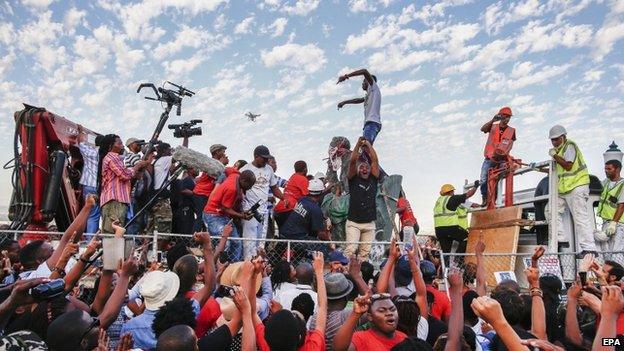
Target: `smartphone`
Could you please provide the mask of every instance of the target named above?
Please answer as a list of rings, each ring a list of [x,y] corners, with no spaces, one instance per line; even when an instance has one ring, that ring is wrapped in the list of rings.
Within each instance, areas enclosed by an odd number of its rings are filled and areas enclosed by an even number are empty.
[[[581,281],[581,286],[583,286],[583,287],[587,285],[587,272],[580,272],[578,273]]]
[[[218,295],[216,296],[226,297],[230,297],[233,295],[234,291],[233,287],[232,287],[225,285],[219,285],[219,286],[216,293]]]

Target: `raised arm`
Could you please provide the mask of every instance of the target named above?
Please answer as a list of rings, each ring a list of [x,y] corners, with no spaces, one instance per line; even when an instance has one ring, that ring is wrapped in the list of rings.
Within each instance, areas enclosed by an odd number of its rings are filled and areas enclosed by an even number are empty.
[[[420,259],[418,251],[419,247],[415,235],[413,235],[412,240],[412,247],[407,251],[408,255],[409,263],[415,288],[416,295],[415,300],[419,308],[421,317],[428,318],[428,307],[426,289],[426,285],[422,276],[422,272],[420,270]]]
[[[231,221],[223,227],[223,231],[216,248],[215,247],[214,254],[214,260],[213,260],[216,264],[216,262],[219,258],[221,254],[224,250],[227,243],[227,240],[230,236],[233,231],[233,229]],[[216,284],[216,277],[215,279],[215,286]]]
[[[49,278],[38,278],[34,279],[21,279],[11,286],[11,292],[8,298],[4,299],[0,304],[0,330],[3,330],[16,309],[21,306],[32,304],[34,301],[29,292],[31,288],[43,283],[49,282]]]
[[[484,124],[480,129],[483,133],[489,133],[491,130],[493,123],[495,122],[496,116],[494,116],[494,117]]]
[[[67,274],[65,278],[65,291],[70,292],[74,287],[77,283],[81,277],[84,268],[86,264],[97,250],[101,247],[101,242],[96,234],[91,240],[77,262],[74,265],[71,270]]]
[[[374,79],[367,69],[360,69],[344,75],[343,75],[338,78],[337,84],[342,82],[352,77],[359,76],[364,76],[370,86],[374,83]]]
[[[354,148],[354,150],[352,151],[349,163],[349,167],[347,176],[349,180],[350,179],[354,178],[357,173],[357,161],[359,156],[359,152],[364,140],[366,140],[362,137],[360,137]]]
[[[339,109],[343,107],[347,104],[360,104],[365,102],[365,99],[363,98],[352,98],[354,99],[345,100],[338,103],[337,108]]]
[[[214,290],[215,286],[215,264],[210,236],[205,232],[203,233],[194,233],[194,239],[195,241],[202,244],[203,248],[204,262],[204,285],[193,297],[193,299],[197,300],[202,307]]]
[[[448,279],[450,287],[451,311],[448,327],[448,339],[445,347],[445,351],[461,350],[461,336],[463,332],[464,323],[463,316],[462,285],[463,287],[463,274],[458,268],[451,268],[451,269],[448,275]]]
[[[369,292],[366,295],[357,297],[354,301],[352,311],[345,322],[340,328],[336,334],[333,341],[333,349],[336,351],[346,351],[353,348],[351,346],[351,340],[355,329],[361,316],[368,311],[371,302]]]
[[[327,314],[327,297],[325,284],[324,279],[323,270],[324,262],[323,253],[318,251],[314,253],[314,257],[313,266],[315,274],[317,285],[317,292],[318,302],[317,315],[315,329],[324,335],[325,334]]]
[[[396,242],[396,239],[393,237],[391,241],[389,252],[389,256],[386,263],[381,271],[376,285],[378,293],[384,293],[388,291],[389,285],[390,276],[394,271],[394,267],[400,255],[400,250]]]
[[[569,341],[575,345],[581,347],[584,342],[580,329],[577,315],[578,299],[582,292],[582,286],[579,278],[577,277],[576,281],[571,285],[567,292],[567,304],[565,320],[565,332]]]
[[[487,278],[485,267],[483,260],[483,254],[485,250],[485,244],[483,240],[483,234],[479,234],[479,239],[475,246],[476,262],[476,291],[479,296],[486,296],[487,292],[486,284]]]
[[[116,319],[123,304],[126,294],[130,277],[136,272],[138,268],[136,259],[132,256],[123,263],[121,271],[114,290],[110,297],[104,306],[102,312],[99,314],[100,324],[101,329],[107,329]]]
[[[369,289],[369,287],[362,277],[361,272],[361,261],[355,255],[351,255],[349,259],[348,270],[349,275],[354,282],[359,294],[364,296]]]
[[[617,333],[617,322],[619,315],[624,307],[624,299],[620,286],[609,286],[607,287],[602,287],[602,304],[600,318],[601,316],[600,324],[596,333],[592,347],[592,350],[597,351],[615,350],[613,346],[603,346],[602,340],[606,338],[615,338]]]
[[[380,172],[379,168],[378,157],[374,148],[372,144],[367,140],[366,139],[363,143],[367,148],[369,155],[371,159],[371,174],[377,178],[379,178]]]
[[[546,325],[546,314],[543,299],[543,294],[539,284],[539,270],[534,267],[530,267],[524,271],[530,288],[530,293],[532,301],[531,320],[531,331],[538,339],[547,340]]]
[[[246,294],[244,289],[236,287],[234,287],[234,291],[233,300],[240,313],[242,321],[242,340],[241,351],[256,351],[256,342],[253,321],[250,301]],[[231,335],[235,335],[238,331],[240,323],[237,323],[236,332],[230,329]]]
[[[471,306],[475,314],[493,327],[497,334],[509,351],[530,351],[527,347],[522,345],[520,337],[516,333],[504,317],[500,304],[495,300],[486,296],[482,296],[473,300]]]

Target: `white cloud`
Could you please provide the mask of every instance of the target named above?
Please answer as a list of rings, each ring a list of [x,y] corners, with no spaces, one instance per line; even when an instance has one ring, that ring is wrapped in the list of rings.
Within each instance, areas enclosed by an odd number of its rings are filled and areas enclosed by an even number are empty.
[[[104,69],[109,58],[110,54],[108,46],[106,43],[102,43],[94,37],[86,37],[82,35],[78,35],[73,45],[74,51],[79,57],[78,59],[73,62],[73,68],[75,73],[79,76],[89,75],[100,71]],[[94,35],[108,30],[106,27],[100,27],[94,31]]]
[[[284,33],[286,26],[288,22],[288,18],[280,17],[275,20],[268,28],[268,30],[272,31],[271,37],[275,38],[280,36]]]
[[[0,57],[0,76],[6,76],[12,68],[12,64],[16,56],[13,52],[10,52],[10,53],[4,56],[5,57]]]
[[[590,82],[595,82],[600,80],[602,76],[605,72],[600,70],[589,70],[591,71],[586,71],[584,74],[584,80]]]
[[[43,8],[47,8],[51,3],[55,1],[56,0],[23,0],[21,1],[24,6],[30,6],[35,7],[39,9]]]
[[[324,37],[327,38],[331,35],[331,32],[333,28],[331,25],[327,24],[323,24],[322,29]]]
[[[43,46],[49,45],[59,39],[62,29],[62,24],[51,21],[52,11],[46,11],[38,14],[38,18],[21,27],[17,35],[18,39],[17,44],[21,49],[30,54],[34,53]],[[45,27],[45,31],[41,29]]]
[[[77,9],[73,7],[66,12],[63,21],[64,29],[69,32],[73,32],[77,25],[79,25],[84,19],[86,15],[86,12]]]
[[[161,64],[165,69],[168,75],[168,76],[175,77],[186,76],[207,59],[203,54],[196,53],[196,54],[188,58],[178,59],[170,61],[165,61]]]
[[[401,71],[426,62],[431,61],[442,56],[442,52],[431,51],[427,50],[402,52],[395,48],[390,48],[390,49],[376,53],[370,56],[368,61],[370,66],[373,71],[385,73]]]
[[[369,3],[369,1],[367,0],[349,0],[349,5],[350,11],[355,13],[362,12],[372,12],[376,10],[376,8],[373,3]]]
[[[234,29],[234,33],[239,34],[247,34],[251,32],[251,27],[255,19],[255,16],[251,16],[246,18],[236,25]]]
[[[457,110],[462,108],[468,105],[471,101],[470,99],[459,99],[457,100],[452,100],[445,103],[439,104],[433,107],[432,111],[439,114],[444,114],[453,112],[457,112]]]
[[[154,57],[158,59],[162,59],[175,54],[183,50],[188,47],[191,48],[198,49],[202,47],[208,47],[214,50],[221,49],[227,46],[231,41],[231,39],[220,34],[214,35],[209,32],[202,27],[190,27],[184,24],[176,35],[175,39],[166,43],[160,43],[154,50]]]
[[[480,85],[484,89],[492,91],[500,91],[506,89],[515,90],[524,88],[531,85],[548,83],[550,79],[561,75],[567,72],[573,65],[571,63],[558,66],[544,66],[538,69],[541,66],[529,61],[516,63],[513,68],[508,78],[503,73],[491,71],[484,71],[481,75],[483,79]]]
[[[1,43],[5,45],[9,45],[13,40],[15,36],[15,31],[14,31],[12,23],[0,23],[0,43]]]
[[[427,81],[423,79],[419,80],[405,80],[401,81],[394,85],[382,86],[381,90],[384,96],[400,95],[401,94],[412,92],[421,88]]]
[[[224,29],[227,23],[227,20],[225,14],[222,13],[214,20],[213,27],[215,31],[220,31]]]
[[[505,3],[500,1],[487,7],[484,16],[484,22],[487,33],[497,34],[501,28],[508,24],[524,20],[528,18],[540,16],[547,10],[547,5],[537,0],[523,0],[525,1],[511,2],[507,8],[503,10],[502,4]]]
[[[522,28],[522,33],[518,35],[517,43],[519,51],[541,52],[550,50],[560,45],[569,48],[576,48],[586,46],[591,42],[593,31],[592,25],[572,25],[565,23],[563,25],[549,24],[542,26],[540,21],[532,21]]]
[[[284,5],[281,10],[292,15],[306,16],[317,8],[321,0],[296,0],[294,5]]]
[[[309,44],[303,45],[292,43],[273,47],[270,51],[262,50],[261,55],[261,59],[266,67],[272,67],[281,66],[301,69],[309,74],[317,71],[323,67],[327,61],[323,50],[319,48],[314,44]]]
[[[479,50],[473,58],[457,65],[447,67],[443,70],[443,74],[464,73],[472,71],[478,68],[492,69],[501,64],[517,57],[518,53],[511,50],[511,46],[513,43],[513,39],[499,39],[489,43]]]
[[[597,61],[602,61],[606,55],[610,53],[613,49],[614,44],[618,41],[624,38],[624,23],[614,23],[606,24],[597,31],[594,40],[594,49],[592,53],[592,57]]]

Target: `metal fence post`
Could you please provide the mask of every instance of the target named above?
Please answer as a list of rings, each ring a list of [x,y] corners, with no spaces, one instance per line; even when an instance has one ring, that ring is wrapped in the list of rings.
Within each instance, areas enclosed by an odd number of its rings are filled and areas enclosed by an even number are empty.
[[[291,250],[291,243],[289,239],[287,242],[287,252],[286,250],[287,255],[286,258],[287,262],[290,262],[291,260],[291,253],[290,248]]]
[[[558,181],[555,161],[551,159],[549,167],[549,198],[548,202],[549,214],[548,232],[549,236],[548,245],[548,251],[552,253],[558,252]],[[572,250],[572,252],[576,250],[575,245]]]
[[[444,258],[445,253],[440,250],[440,256],[442,272],[442,278],[444,282],[447,296],[450,298],[450,295],[448,282],[446,272],[445,256]],[[453,257],[449,255],[449,263],[452,258]]]
[[[158,246],[158,231],[156,230],[154,230],[153,235],[153,241],[152,245],[153,255],[153,260],[154,262],[157,258]]]

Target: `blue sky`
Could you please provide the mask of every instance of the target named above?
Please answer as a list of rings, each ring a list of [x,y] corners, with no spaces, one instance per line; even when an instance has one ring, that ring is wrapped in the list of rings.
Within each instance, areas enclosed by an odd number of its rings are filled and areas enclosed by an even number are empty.
[[[519,130],[513,154],[527,162],[547,160],[549,127],[563,123],[584,152],[591,171],[602,178],[602,153],[612,140],[624,145],[624,2],[613,0],[483,2],[463,0],[434,2],[386,0],[325,1],[311,0],[287,1],[148,0],[129,2],[113,0],[90,1],[16,0],[0,3],[0,114],[0,131],[5,135],[0,150],[8,162],[12,137],[12,114],[24,102],[44,107],[101,133],[118,133],[123,137],[150,137],[161,109],[134,92],[140,82],[177,81],[198,93],[184,104],[182,117],[172,116],[170,124],[195,118],[204,119],[203,135],[192,139],[189,146],[206,153],[210,144],[221,143],[229,147],[230,160],[250,158],[254,146],[264,142],[278,159],[280,176],[289,177],[295,160],[307,160],[311,171],[323,170],[330,137],[341,134],[353,140],[361,133],[362,106],[350,106],[338,111],[335,106],[341,99],[363,96],[359,78],[335,85],[338,75],[364,66],[378,76],[381,89],[383,129],[376,144],[384,170],[404,175],[404,187],[423,229],[431,230],[431,210],[441,183],[460,185],[478,178],[485,138],[478,128],[505,104],[515,111],[511,124]],[[0,202],[8,204],[10,196],[9,173],[2,170]],[[516,182],[519,188],[534,185],[539,176],[525,176]],[[255,124],[248,121],[242,114],[247,111],[263,114]],[[165,139],[177,143],[168,132]]]

